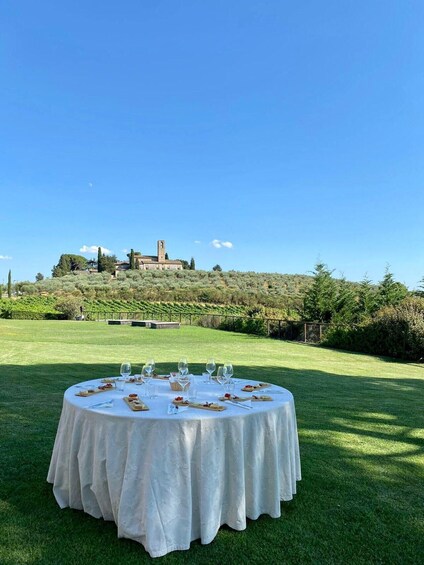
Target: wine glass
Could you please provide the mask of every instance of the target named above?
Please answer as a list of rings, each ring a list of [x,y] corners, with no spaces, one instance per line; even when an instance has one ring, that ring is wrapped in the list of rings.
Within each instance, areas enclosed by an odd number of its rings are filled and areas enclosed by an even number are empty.
[[[176,377],[177,382],[180,384],[183,394],[187,385],[189,385],[190,382],[187,376],[189,368],[188,367],[187,357],[181,357],[178,363],[178,370],[179,372]]]
[[[206,370],[208,374],[208,377],[207,384],[211,384],[211,377],[216,368],[216,366],[215,362],[213,358],[209,358],[207,361],[206,366]]]
[[[147,383],[151,380],[153,371],[153,366],[147,363],[142,367],[142,369],[141,374],[143,382]]]
[[[182,394],[190,387],[190,379],[188,375],[184,372],[179,372],[176,378],[180,386],[181,386]]]
[[[187,358],[185,357],[181,357],[178,363],[178,370],[180,374],[185,375],[187,372],[188,374],[188,365]]]
[[[225,377],[226,375],[227,381],[231,381],[232,377],[234,373],[232,364],[228,362],[227,361],[224,365],[223,370]]]
[[[155,362],[153,358],[149,358],[146,362],[146,365],[150,365],[152,368],[152,375],[154,374],[155,368]]]
[[[117,378],[115,381],[115,389],[119,392],[123,392],[124,390],[124,386],[126,381],[129,377],[131,373],[131,366],[130,362],[126,361],[121,364],[120,368],[120,372],[121,378]]]
[[[129,377],[131,373],[131,363],[127,361],[126,361],[121,364],[120,371],[121,376],[125,379]]]

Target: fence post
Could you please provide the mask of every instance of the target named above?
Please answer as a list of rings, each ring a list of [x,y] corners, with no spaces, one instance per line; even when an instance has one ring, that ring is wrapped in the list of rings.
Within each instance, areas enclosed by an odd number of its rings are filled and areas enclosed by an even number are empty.
[[[307,341],[307,333],[306,335],[307,329],[307,325],[308,324],[304,323],[304,343],[308,342]]]
[[[321,343],[322,337],[322,325],[320,322],[319,327],[319,340]]]
[[[278,320],[278,336],[281,341],[281,320]]]
[[[268,318],[267,323],[267,335],[269,338],[270,332],[270,321]]]
[[[190,311],[189,320],[189,324],[191,327],[192,323],[192,315]]]

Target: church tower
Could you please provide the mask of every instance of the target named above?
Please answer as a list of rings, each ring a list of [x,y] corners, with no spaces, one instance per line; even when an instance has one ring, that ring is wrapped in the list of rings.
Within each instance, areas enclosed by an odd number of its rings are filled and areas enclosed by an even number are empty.
[[[158,262],[164,262],[165,260],[165,241],[163,240],[158,240],[157,245],[157,250]]]

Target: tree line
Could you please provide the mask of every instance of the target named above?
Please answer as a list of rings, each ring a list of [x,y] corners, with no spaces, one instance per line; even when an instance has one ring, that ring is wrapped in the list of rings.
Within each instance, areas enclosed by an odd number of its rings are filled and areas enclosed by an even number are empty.
[[[338,281],[332,278],[332,273],[324,263],[318,263],[315,267],[313,283],[305,293],[303,304],[303,318],[310,321],[331,322],[324,336],[323,345],[341,349],[400,358],[415,361],[424,361],[424,278],[421,282],[420,290],[411,294],[402,283],[396,282],[388,267],[383,278],[376,286],[366,276],[355,289],[343,279]]]
[[[399,304],[410,294],[406,286],[399,282],[395,281],[394,276],[387,266],[383,279],[375,285],[366,275],[359,284],[354,285],[343,278],[338,280],[333,277],[333,272],[324,263],[320,262],[315,265],[312,284],[305,292],[303,303],[303,319],[309,321],[323,322],[328,323],[333,322],[351,324],[358,323],[375,315],[377,311],[386,306],[395,306]]]

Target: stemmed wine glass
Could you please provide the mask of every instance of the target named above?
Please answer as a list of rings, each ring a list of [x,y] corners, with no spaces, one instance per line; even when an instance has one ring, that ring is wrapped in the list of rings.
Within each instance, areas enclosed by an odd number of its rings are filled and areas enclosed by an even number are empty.
[[[150,365],[152,368],[152,375],[154,374],[155,368],[155,360],[153,358],[149,358],[146,362],[146,365]]]
[[[207,384],[212,384],[211,381],[211,377],[216,368],[216,366],[215,362],[213,358],[209,358],[207,361],[206,366],[206,370],[208,374],[208,377]]]
[[[131,373],[131,366],[130,362],[126,361],[121,364],[120,371],[121,378],[119,380],[119,378],[115,380],[115,389],[119,392],[123,392],[124,390],[124,386],[126,381],[129,377]]]
[[[121,364],[120,371],[121,376],[125,379],[129,377],[131,373],[131,363],[127,361],[126,361]]]
[[[226,362],[223,367],[223,372],[227,379],[227,381],[231,381],[232,377],[234,373],[232,364],[228,362]]]
[[[188,365],[187,358],[185,357],[181,357],[178,363],[178,369],[179,373],[185,375],[187,372],[188,374]]]
[[[186,386],[190,384],[190,381],[187,376],[188,372],[188,365],[187,358],[184,357],[179,360],[178,367],[179,372],[176,378],[182,389],[183,394],[184,393]]]

